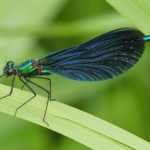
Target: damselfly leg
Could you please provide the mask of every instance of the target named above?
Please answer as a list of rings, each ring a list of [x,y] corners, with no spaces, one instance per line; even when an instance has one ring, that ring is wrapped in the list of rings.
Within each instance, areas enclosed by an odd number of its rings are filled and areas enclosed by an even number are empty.
[[[43,121],[46,125],[49,126],[48,122],[45,120],[46,114],[47,112],[49,101],[51,101],[51,91],[49,91],[44,88],[41,86],[35,83],[36,83],[26,78],[25,79],[29,83],[33,84],[35,86],[41,89],[46,92],[48,94],[47,103],[46,103],[46,108],[45,108],[45,111],[43,116]],[[43,77],[40,77],[40,78],[46,79],[47,80],[48,78],[43,78]],[[36,77],[37,78],[37,77]],[[38,78],[39,78],[39,77]],[[50,82],[51,83],[51,82]],[[50,89],[51,89],[51,88]]]
[[[9,94],[5,95],[6,96],[0,97],[0,99],[1,99],[5,98],[9,96],[13,93],[14,83],[16,75],[13,75],[13,78],[11,84],[11,88]],[[5,76],[3,75],[1,76],[0,77]]]
[[[15,117],[17,113],[20,108],[21,108],[30,101],[36,96],[36,92],[25,82],[27,81],[23,81],[25,80],[21,78],[23,77],[19,77],[20,81],[33,93],[33,96],[25,102],[18,107],[17,107],[14,115]]]

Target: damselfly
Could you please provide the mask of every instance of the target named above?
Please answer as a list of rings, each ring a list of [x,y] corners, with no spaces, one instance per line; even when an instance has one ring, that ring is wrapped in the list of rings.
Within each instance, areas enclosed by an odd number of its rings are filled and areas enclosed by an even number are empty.
[[[145,41],[150,40],[150,36],[146,36],[140,31],[136,29],[130,28],[123,28],[121,29],[115,30],[102,35],[80,45],[64,50],[51,53],[41,58],[37,59],[32,59],[28,60],[17,66],[16,67],[13,61],[8,61],[4,68],[3,75],[0,76],[1,77],[5,76],[10,77],[12,76],[11,89],[9,94],[0,98],[1,99],[11,95],[13,91],[15,77],[18,76],[20,80],[33,94],[33,96],[20,106],[16,109],[15,114],[16,116],[17,111],[23,106],[33,99],[36,95],[36,91],[34,91],[30,85],[36,86],[44,91],[48,94],[47,102],[45,110],[43,117],[43,122],[48,125],[45,119],[49,101],[51,101],[51,79],[44,76],[53,74],[57,74],[71,79],[83,81],[97,81],[109,79],[113,78],[121,74],[126,71],[134,65],[141,57],[143,53],[145,45]],[[44,88],[40,85],[30,80],[33,78],[38,78],[46,80],[49,82],[50,90]]]

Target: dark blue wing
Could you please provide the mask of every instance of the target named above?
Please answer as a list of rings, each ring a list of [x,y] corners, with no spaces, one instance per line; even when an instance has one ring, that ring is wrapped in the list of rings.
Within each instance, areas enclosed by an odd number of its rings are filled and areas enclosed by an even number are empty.
[[[94,81],[108,79],[115,77],[126,71],[130,68],[138,61],[142,54],[144,50],[144,46],[143,33],[135,29],[129,28],[122,28],[124,29],[120,29],[109,32],[98,37],[78,46],[61,51],[55,52],[56,53],[51,53],[43,58],[39,59],[39,63],[44,69],[49,70],[50,73],[53,73],[58,74],[71,79],[83,81]]]

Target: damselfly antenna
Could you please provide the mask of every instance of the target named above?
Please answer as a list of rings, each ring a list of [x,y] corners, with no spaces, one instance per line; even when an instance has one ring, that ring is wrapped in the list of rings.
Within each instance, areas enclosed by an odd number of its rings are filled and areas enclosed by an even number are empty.
[[[1,78],[5,75],[4,74],[0,76],[0,78]]]

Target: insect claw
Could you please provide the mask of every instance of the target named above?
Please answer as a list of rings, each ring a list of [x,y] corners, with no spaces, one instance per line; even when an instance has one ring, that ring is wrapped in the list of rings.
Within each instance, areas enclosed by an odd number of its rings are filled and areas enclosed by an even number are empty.
[[[21,86],[21,90],[23,90],[25,85],[24,84]]]
[[[14,117],[16,117],[17,111],[17,109],[14,114]]]
[[[49,123],[47,121],[46,122],[44,118],[43,121],[48,127],[49,125]]]

